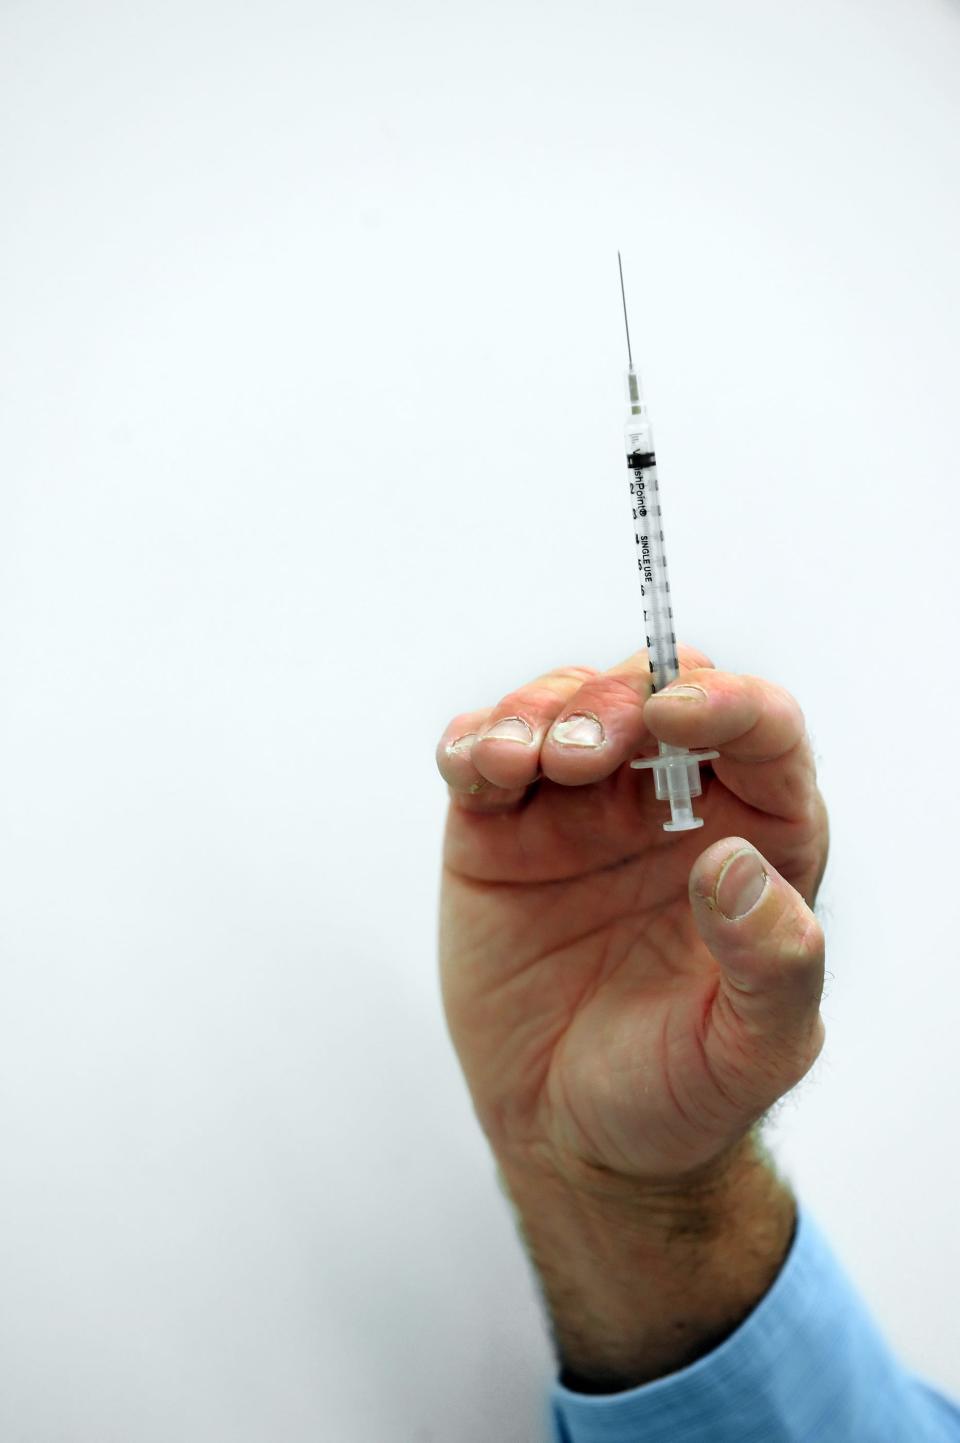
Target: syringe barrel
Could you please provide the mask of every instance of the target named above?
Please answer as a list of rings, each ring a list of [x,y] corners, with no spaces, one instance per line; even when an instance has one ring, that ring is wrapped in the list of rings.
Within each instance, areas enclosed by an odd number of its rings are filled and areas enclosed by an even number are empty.
[[[676,637],[671,603],[655,452],[652,432],[634,372],[627,372],[628,399],[637,398],[631,406],[625,430],[627,465],[630,472],[630,493],[645,623],[645,631],[654,691],[660,690],[679,674]]]

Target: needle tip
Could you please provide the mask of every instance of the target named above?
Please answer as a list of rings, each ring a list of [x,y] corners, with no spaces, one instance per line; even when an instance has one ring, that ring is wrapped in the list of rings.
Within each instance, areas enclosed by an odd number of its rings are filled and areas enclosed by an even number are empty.
[[[632,354],[626,303],[621,254],[618,248],[618,264],[620,275],[620,280],[628,353],[628,360],[631,371],[633,369]]]

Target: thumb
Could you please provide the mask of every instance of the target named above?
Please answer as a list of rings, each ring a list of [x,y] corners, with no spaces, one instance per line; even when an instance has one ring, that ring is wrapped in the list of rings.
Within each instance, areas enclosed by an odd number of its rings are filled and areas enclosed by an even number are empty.
[[[689,877],[690,898],[697,929],[721,971],[704,1039],[706,1061],[727,1098],[751,1110],[765,1110],[807,1072],[823,1046],[824,1030],[819,1011],[824,975],[824,941],[821,926],[800,894],[743,838],[731,837],[713,844],[696,861]]]

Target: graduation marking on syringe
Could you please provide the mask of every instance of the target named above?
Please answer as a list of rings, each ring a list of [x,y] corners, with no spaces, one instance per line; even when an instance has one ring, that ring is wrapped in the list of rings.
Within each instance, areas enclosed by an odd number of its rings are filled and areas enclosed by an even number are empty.
[[[657,464],[652,432],[637,372],[633,362],[621,254],[617,253],[628,356],[626,383],[629,410],[625,431],[627,465],[631,474],[630,485],[631,507],[653,693],[661,690],[679,675],[679,661],[664,542]],[[716,751],[694,752],[660,743],[658,757],[634,760],[633,767],[653,769],[657,798],[670,802],[671,820],[663,824],[667,831],[682,831],[701,826],[703,820],[693,815],[692,798],[701,794],[699,763],[717,756]]]

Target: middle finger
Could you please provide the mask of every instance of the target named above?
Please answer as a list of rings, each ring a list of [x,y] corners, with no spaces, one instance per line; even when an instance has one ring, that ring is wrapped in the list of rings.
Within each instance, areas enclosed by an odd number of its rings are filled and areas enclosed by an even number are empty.
[[[588,678],[554,720],[541,748],[541,766],[545,777],[565,785],[582,785],[597,782],[610,775],[652,740],[643,715],[652,685],[648,652],[645,648],[606,672]],[[677,648],[681,676],[690,670],[713,667],[708,657],[693,648],[681,645]]]

